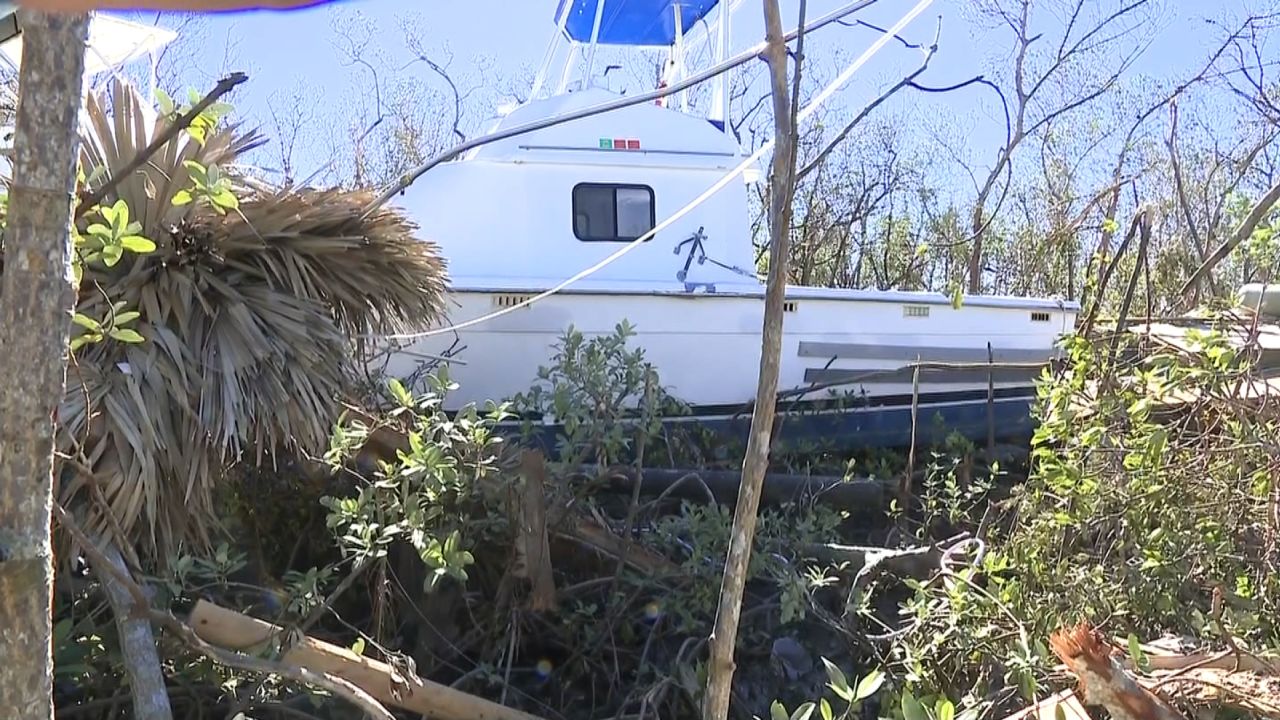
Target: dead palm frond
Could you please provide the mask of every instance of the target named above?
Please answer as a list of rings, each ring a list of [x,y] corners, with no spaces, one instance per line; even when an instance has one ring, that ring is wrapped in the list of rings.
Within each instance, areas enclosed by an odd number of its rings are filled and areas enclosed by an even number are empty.
[[[120,179],[101,204],[123,200],[157,250],[143,255],[126,254],[115,267],[86,266],[77,310],[90,318],[108,318],[119,301],[142,314],[135,325],[146,341],[137,345],[107,340],[81,347],[68,371],[67,395],[59,416],[61,450],[80,458],[94,473],[72,473],[59,489],[64,504],[88,491],[109,506],[114,521],[99,512],[93,530],[109,534],[115,521],[125,537],[162,562],[184,542],[205,543],[216,523],[212,491],[231,464],[243,461],[261,462],[283,449],[315,454],[323,448],[342,399],[358,371],[352,337],[425,328],[443,317],[445,269],[435,245],[413,237],[416,227],[398,212],[384,208],[363,216],[374,195],[360,191],[265,187],[229,169],[242,153],[262,143],[258,136],[233,127],[211,132],[202,143],[182,132],[130,177]],[[132,89],[116,83],[109,111],[102,97],[89,98],[81,161],[92,184],[101,187],[171,121],[154,115]],[[221,214],[204,202],[173,203],[193,183],[186,161],[222,167],[240,207]],[[80,225],[99,221],[90,214]]]

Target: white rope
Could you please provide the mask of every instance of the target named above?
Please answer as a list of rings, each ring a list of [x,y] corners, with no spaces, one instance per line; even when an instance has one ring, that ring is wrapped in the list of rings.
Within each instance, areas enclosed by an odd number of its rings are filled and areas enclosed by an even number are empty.
[[[692,211],[754,164],[773,147],[777,138],[771,138],[751,155],[696,198],[641,236],[597,263],[552,287],[518,303],[459,324],[423,332],[374,336],[367,339],[414,340],[454,332],[484,323],[526,307],[553,295],[601,270],[642,244]],[[934,0],[920,0],[913,8],[879,38],[797,114],[797,125],[804,122],[847,82],[863,65],[908,24],[931,4]]]

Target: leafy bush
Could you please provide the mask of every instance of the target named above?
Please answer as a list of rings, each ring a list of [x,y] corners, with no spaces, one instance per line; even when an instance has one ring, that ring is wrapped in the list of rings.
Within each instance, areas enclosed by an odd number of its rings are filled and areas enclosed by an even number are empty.
[[[450,417],[443,411],[443,396],[452,387],[444,376],[428,375],[429,390],[416,398],[397,380],[389,381],[389,390],[398,406],[387,415],[390,422],[402,421],[409,448],[398,452],[395,462],[380,460],[372,478],[360,477],[355,495],[322,498],[322,503],[329,511],[327,525],[337,533],[340,550],[357,564],[386,557],[392,542],[407,541],[430,571],[426,582],[428,591],[446,576],[466,581],[466,567],[475,562],[461,533],[464,526],[476,529],[467,506],[483,505],[483,482],[497,471],[499,438],[493,428],[508,415],[505,406],[491,406],[483,417],[472,404]],[[357,421],[337,425],[326,460],[336,469],[348,463],[376,427]]]
[[[906,626],[889,650],[895,669],[915,691],[963,698],[965,708],[1012,707],[1045,692],[1055,661],[1042,640],[1058,627],[1084,619],[1114,636],[1151,639],[1167,634],[1189,636],[1210,645],[1237,642],[1256,648],[1280,646],[1280,577],[1274,572],[1275,532],[1268,514],[1276,496],[1280,425],[1275,407],[1247,404],[1239,390],[1257,378],[1250,361],[1231,348],[1222,332],[1188,333],[1189,352],[1154,346],[1131,332],[1092,340],[1075,336],[1066,343],[1069,358],[1065,371],[1040,385],[1040,426],[1034,441],[1032,477],[1010,502],[1003,522],[988,538],[991,549],[975,566],[943,573],[935,583],[914,583],[914,595],[904,608]]]

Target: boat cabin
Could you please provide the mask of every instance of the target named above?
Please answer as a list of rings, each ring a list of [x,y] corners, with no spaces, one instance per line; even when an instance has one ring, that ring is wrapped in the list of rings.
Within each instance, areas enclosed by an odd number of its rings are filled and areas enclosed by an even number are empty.
[[[458,161],[439,165],[417,181],[397,200],[421,226],[421,236],[441,245],[455,290],[541,290],[598,263],[653,229],[657,223],[698,200],[742,161],[737,142],[703,118],[647,103],[539,130],[478,147]],[[697,292],[757,289],[746,182],[738,176],[637,247],[574,286],[600,290]],[[617,94],[593,87],[527,103],[499,120],[490,131],[523,125],[617,99]]]

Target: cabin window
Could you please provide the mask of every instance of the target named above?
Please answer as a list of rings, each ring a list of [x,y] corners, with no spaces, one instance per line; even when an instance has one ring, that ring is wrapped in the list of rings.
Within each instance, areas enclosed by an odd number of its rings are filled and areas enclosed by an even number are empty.
[[[633,241],[652,229],[656,224],[653,189],[642,185],[602,184],[578,184],[573,190],[574,235],[582,241]]]

